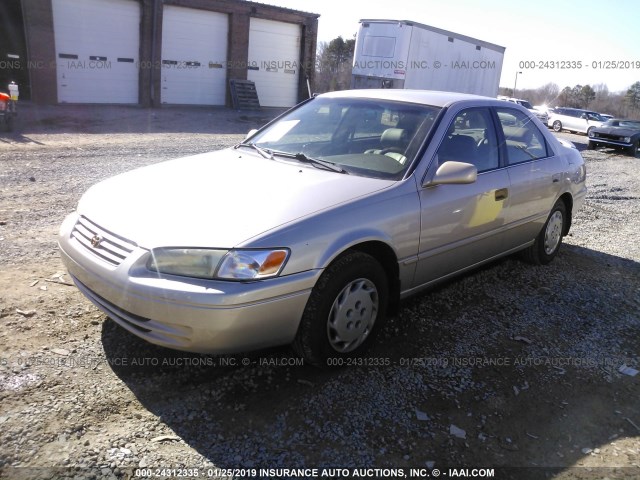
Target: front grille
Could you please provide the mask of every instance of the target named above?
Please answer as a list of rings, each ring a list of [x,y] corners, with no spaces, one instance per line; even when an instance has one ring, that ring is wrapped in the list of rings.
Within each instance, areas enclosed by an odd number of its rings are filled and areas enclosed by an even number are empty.
[[[71,233],[71,237],[78,241],[86,250],[97,257],[113,266],[117,266],[121,264],[133,250],[137,245],[133,242],[117,235],[102,228],[89,220],[88,218],[81,216],[78,220]]]
[[[616,134],[596,133],[594,137],[598,138],[615,141],[622,142],[624,141],[624,137]]]

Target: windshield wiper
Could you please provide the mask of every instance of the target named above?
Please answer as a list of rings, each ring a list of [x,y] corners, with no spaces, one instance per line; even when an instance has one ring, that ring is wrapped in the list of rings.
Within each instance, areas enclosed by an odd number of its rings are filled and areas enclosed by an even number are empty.
[[[273,155],[270,151],[258,146],[254,143],[240,143],[236,145],[235,144],[234,149],[236,149],[242,146],[246,146],[252,148],[258,152],[262,157],[272,160],[274,159]]]
[[[296,159],[301,162],[323,167],[338,173],[348,174],[348,172],[334,163],[323,160],[310,157],[301,152],[296,153],[292,153],[267,149],[260,147],[254,143],[240,143],[234,146],[234,150],[243,146],[252,148],[265,158],[273,160],[275,155]]]
[[[292,153],[279,151],[272,151],[273,154],[289,158],[293,158],[301,162],[323,167],[338,173],[348,174],[348,172],[339,166],[334,163],[319,159],[307,156],[307,155],[301,152],[296,153]]]

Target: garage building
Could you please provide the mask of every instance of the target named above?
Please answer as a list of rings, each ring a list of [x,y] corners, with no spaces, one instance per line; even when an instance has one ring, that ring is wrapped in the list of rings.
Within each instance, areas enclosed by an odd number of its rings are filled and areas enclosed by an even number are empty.
[[[259,3],[240,0],[21,0],[31,99],[40,104],[77,103],[139,104],[145,106],[178,105],[201,105],[222,106],[231,104],[230,80],[251,80],[255,83],[261,106],[287,108],[308,97],[308,84],[313,85],[318,15]]]

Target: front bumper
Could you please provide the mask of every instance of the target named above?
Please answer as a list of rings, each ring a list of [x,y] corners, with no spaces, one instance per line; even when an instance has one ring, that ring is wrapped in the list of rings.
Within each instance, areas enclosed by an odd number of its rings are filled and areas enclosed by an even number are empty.
[[[589,137],[589,142],[595,144],[599,146],[607,146],[627,148],[631,148],[634,144],[630,143],[603,138],[595,137]]]
[[[291,343],[294,338],[310,293],[322,271],[316,270],[255,282],[230,282],[187,278],[167,275],[161,277],[141,266],[141,261],[148,251],[137,246],[120,265],[114,266],[100,260],[70,235],[78,215],[73,214],[66,219],[60,232],[59,243],[62,259],[74,281],[83,294],[118,324],[132,333],[154,344],[178,350],[214,354],[242,352]]]

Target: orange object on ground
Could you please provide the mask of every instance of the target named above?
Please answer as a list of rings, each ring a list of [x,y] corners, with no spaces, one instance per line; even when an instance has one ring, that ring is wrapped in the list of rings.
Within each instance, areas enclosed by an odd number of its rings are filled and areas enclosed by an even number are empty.
[[[10,96],[4,93],[0,92],[0,111],[4,112],[6,111],[8,107],[8,103],[10,100]]]

